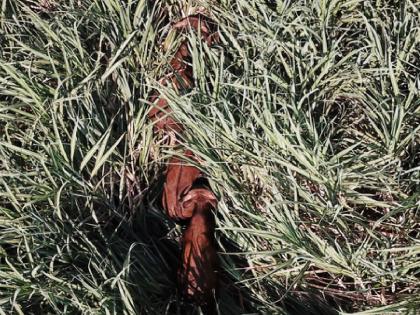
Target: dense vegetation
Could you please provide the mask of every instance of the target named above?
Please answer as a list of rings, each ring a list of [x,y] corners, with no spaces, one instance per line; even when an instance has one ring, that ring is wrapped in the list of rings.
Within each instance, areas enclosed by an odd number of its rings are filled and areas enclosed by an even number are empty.
[[[0,0],[0,314],[187,314],[196,310],[178,298],[175,281],[181,228],[173,224],[161,210],[160,197],[165,161],[176,152],[160,135],[154,136],[151,122],[147,118],[149,93],[155,88],[167,95],[177,120],[188,126],[184,143],[202,159],[202,167],[220,201],[217,213],[217,235],[221,264],[220,314],[302,314],[357,313],[362,314],[415,314],[420,307],[420,226],[419,222],[420,170],[420,7],[419,1],[317,0],[283,1],[239,0],[204,1],[88,0]],[[188,34],[197,88],[183,96],[159,85],[157,80],[170,70],[167,65],[182,37],[170,36],[171,23],[197,11],[206,12],[219,24],[222,44],[209,50],[194,33]]]

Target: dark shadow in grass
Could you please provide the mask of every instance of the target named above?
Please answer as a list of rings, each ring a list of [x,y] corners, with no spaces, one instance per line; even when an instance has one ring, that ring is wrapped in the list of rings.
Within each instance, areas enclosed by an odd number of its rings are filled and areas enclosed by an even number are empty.
[[[229,267],[221,271],[220,309],[220,314],[259,314],[259,309],[261,309],[261,302],[256,299],[248,288],[242,284],[238,284],[236,278],[226,269],[229,268],[233,271],[241,271],[243,274],[249,266],[239,247],[229,239],[221,237],[220,241],[225,251],[229,253],[223,256],[224,264]],[[293,315],[299,315],[303,314],[312,315],[333,315],[338,314],[337,308],[344,305],[339,305],[338,301],[331,297],[325,296],[319,291],[308,289],[302,290],[298,292],[294,291],[289,292],[283,287],[279,287],[274,285],[267,279],[260,280],[261,286],[265,288],[267,296],[269,296],[271,301],[271,305],[282,309],[286,314]],[[252,276],[248,278],[252,281]],[[245,278],[242,274],[242,278]]]
[[[167,314],[192,314],[200,314],[200,310],[204,314],[210,315],[215,314],[259,314],[264,307],[246,285],[238,283],[238,279],[253,279],[242,274],[250,267],[240,248],[231,240],[221,235],[219,241],[220,246],[219,253],[221,267],[219,271],[219,287],[217,295],[217,310],[211,309],[200,309],[192,303],[183,300],[180,294],[172,295],[172,300],[168,303]],[[176,284],[176,274],[181,256],[181,247],[179,241],[180,234],[172,233],[168,226],[175,230],[175,225],[166,215],[160,202],[164,176],[162,176],[151,188],[145,199],[150,198],[147,202],[155,206],[148,208],[153,210],[140,213],[138,219],[142,221],[140,225],[146,227],[142,233],[144,237],[148,237],[155,245],[172,249],[168,252],[162,249],[163,258],[173,265],[171,278],[174,282],[173,292],[177,292]],[[295,315],[308,314],[316,315],[320,314],[333,315],[338,314],[337,310],[338,306],[343,307],[334,299],[324,295],[319,291],[308,288],[298,291],[288,291],[283,287],[276,287],[267,280],[262,279],[260,282],[275,307],[284,310],[285,314]]]

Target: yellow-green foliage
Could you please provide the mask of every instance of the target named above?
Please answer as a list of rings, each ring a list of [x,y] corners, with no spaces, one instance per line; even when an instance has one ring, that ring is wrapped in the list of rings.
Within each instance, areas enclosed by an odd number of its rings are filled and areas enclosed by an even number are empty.
[[[317,0],[281,1],[243,0],[194,1],[95,0],[47,1],[0,0],[0,314],[192,314],[198,310],[178,298],[175,280],[181,228],[170,221],[160,208],[161,176],[168,157],[177,152],[154,134],[146,113],[151,106],[147,99],[154,88],[166,95],[177,119],[186,125],[185,144],[202,159],[202,167],[220,201],[216,216],[221,267],[220,314],[330,314],[352,312],[363,314],[414,314],[420,307],[419,255],[420,107],[420,7],[419,1]],[[157,82],[169,69],[168,63],[180,40],[166,41],[167,51],[161,49],[173,22],[198,10],[208,13],[220,26],[221,44],[211,48],[202,44],[194,33],[181,35],[189,40],[197,88],[182,96]]]

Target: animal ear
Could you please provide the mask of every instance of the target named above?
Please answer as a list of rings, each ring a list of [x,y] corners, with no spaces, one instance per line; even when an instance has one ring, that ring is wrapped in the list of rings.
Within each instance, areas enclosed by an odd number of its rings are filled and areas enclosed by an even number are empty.
[[[201,203],[209,203],[212,207],[216,207],[217,203],[217,201],[216,197],[213,192],[207,189],[203,188],[194,188],[196,189],[191,189],[186,196],[185,195],[184,201],[194,200]]]
[[[213,192],[207,189],[201,189],[202,191],[201,193],[203,197],[204,197],[208,200],[211,201],[215,201],[217,200],[216,197]]]
[[[192,198],[190,198],[187,200],[184,199],[182,203],[182,207],[184,211],[189,211],[187,212],[192,211],[190,212],[194,211],[195,204],[195,200]],[[187,196],[188,198],[188,195]]]
[[[206,19],[204,16],[190,16],[185,18],[184,18],[173,25],[174,28],[179,30],[181,31],[185,31],[191,28],[195,29],[197,32],[200,27],[200,31],[204,34],[203,35],[207,36],[210,32],[207,24]]]

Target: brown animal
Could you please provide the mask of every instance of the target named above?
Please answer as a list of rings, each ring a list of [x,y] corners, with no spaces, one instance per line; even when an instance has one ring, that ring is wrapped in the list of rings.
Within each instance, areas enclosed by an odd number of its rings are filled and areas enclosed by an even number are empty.
[[[191,218],[195,209],[191,207],[183,208],[182,206],[188,193],[191,189],[196,179],[200,177],[201,173],[199,169],[193,166],[187,165],[178,158],[172,158],[169,163],[166,175],[166,178],[164,186],[164,192],[162,198],[162,203],[168,214],[173,220],[186,220]],[[186,151],[184,156],[191,157],[193,156],[191,151]]]
[[[217,286],[217,254],[215,248],[214,231],[215,225],[213,215],[211,211],[216,207],[217,201],[213,193],[207,189],[200,188],[191,190],[184,199],[182,206],[184,210],[193,213],[191,220],[183,235],[183,250],[182,265],[178,275],[180,284],[185,296],[195,298],[201,304],[209,303],[212,299],[215,290]]]
[[[211,307],[218,280],[216,272],[218,265],[216,247],[214,236],[215,222],[212,211],[217,207],[217,199],[212,191],[197,184],[197,180],[202,176],[201,172],[197,167],[186,164],[183,160],[174,157],[169,162],[166,174],[162,203],[170,218],[176,221],[186,222],[187,226],[183,234],[182,247],[182,263],[178,273],[178,279],[181,290],[186,298],[193,299],[197,304],[212,308]],[[170,62],[173,72],[164,78],[160,82],[165,85],[171,84],[176,91],[182,91],[193,87],[193,70],[189,62],[191,58],[188,48],[188,43],[184,40]],[[149,117],[154,123],[155,131],[161,131],[177,135],[185,128],[171,117],[171,109],[166,99],[155,92],[149,100],[155,105],[149,112]],[[218,42],[219,38],[216,28],[216,24],[203,15],[199,14],[188,17],[172,25],[176,31],[181,31],[195,30],[208,45]],[[194,161],[194,154],[190,151],[185,151],[184,156]]]

